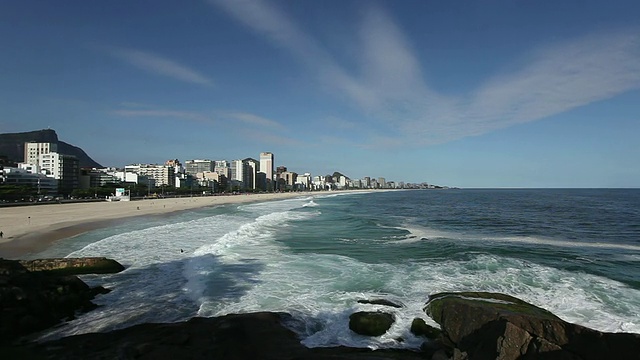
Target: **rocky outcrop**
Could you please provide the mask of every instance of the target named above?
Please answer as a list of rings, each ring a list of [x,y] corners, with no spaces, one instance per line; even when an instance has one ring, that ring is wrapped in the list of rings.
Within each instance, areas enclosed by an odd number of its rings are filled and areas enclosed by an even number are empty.
[[[40,272],[44,271],[60,275],[100,274],[112,273],[116,273],[124,270],[124,266],[114,260],[103,257],[86,257],[84,258],[57,258],[47,259],[25,260],[19,260],[19,263],[31,272]]]
[[[402,308],[403,306],[404,305],[400,304],[384,299],[370,299],[372,300],[366,299],[361,299],[356,302],[363,304],[368,304],[377,305],[388,306],[396,308]]]
[[[82,312],[90,310],[96,307],[91,301],[97,294],[107,292],[103,287],[91,288],[75,276],[65,275],[61,276],[47,272],[31,272],[17,261],[0,259],[0,343],[8,343],[22,336],[51,327],[63,320],[73,319],[78,311]]]
[[[449,354],[458,359],[564,359],[640,359],[640,335],[624,333],[604,333],[566,322],[562,320],[548,311],[511,296],[493,293],[472,292],[442,293],[430,296],[425,309],[428,315],[441,325],[443,342],[451,346]]]
[[[24,142],[31,142],[53,143],[57,145],[59,153],[75,156],[79,161],[80,168],[101,168],[102,166],[95,161],[80,148],[59,140],[55,131],[51,129],[44,129],[35,131],[16,133],[6,133],[0,134],[0,156],[5,155],[11,162],[20,162],[24,161]]]
[[[379,336],[384,334],[391,326],[395,320],[392,314],[381,312],[369,312],[364,311],[351,314],[349,318],[349,328],[357,334],[371,336]]]
[[[424,359],[421,353],[404,350],[376,350],[341,347],[325,348],[307,348],[301,344],[295,333],[281,324],[292,321],[290,314],[261,312],[248,314],[235,314],[212,318],[194,318],[185,322],[166,324],[143,324],[112,332],[78,335],[40,344],[32,344],[8,348],[0,348],[0,353],[7,354],[10,358],[51,359],[216,359],[358,359],[364,360],[387,359]]]

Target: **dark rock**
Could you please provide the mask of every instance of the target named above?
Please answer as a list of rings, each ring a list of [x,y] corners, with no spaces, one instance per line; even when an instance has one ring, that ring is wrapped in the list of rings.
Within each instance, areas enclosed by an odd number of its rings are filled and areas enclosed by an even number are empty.
[[[595,359],[615,358],[620,359],[640,359],[640,335],[624,333],[604,333],[566,322],[562,320],[548,311],[511,296],[493,293],[471,292],[462,293],[443,293],[430,296],[425,309],[428,315],[441,325],[443,334],[454,346],[453,359]]]
[[[22,336],[45,329],[58,323],[63,320],[74,319],[77,311],[89,311],[97,306],[90,301],[95,297],[95,292],[75,276],[58,276],[45,272],[30,272],[17,261],[0,259],[0,343],[8,343]]]
[[[412,322],[410,330],[414,335],[419,336],[424,336],[431,339],[437,339],[441,334],[441,330],[427,324],[423,319],[419,318],[415,318]]]
[[[215,359],[358,359],[362,360],[389,359],[425,359],[422,353],[405,350],[376,350],[341,347],[310,349],[301,344],[295,333],[285,327],[281,323],[292,321],[289,314],[261,312],[248,314],[235,314],[212,318],[194,318],[185,322],[165,324],[143,324],[106,333],[101,333],[78,335],[48,342],[0,348],[0,354],[10,354],[8,358],[49,359]]]
[[[124,270],[124,266],[114,260],[103,257],[88,257],[84,258],[57,258],[29,260],[19,260],[19,263],[29,271],[34,272],[46,272],[51,274],[60,275],[98,274],[117,273]]]
[[[391,314],[380,312],[357,312],[349,316],[349,328],[356,333],[369,336],[379,336],[385,333],[391,326],[394,322],[395,318]]]
[[[401,308],[404,306],[403,305],[395,303],[391,301],[384,299],[374,299],[372,300],[362,299],[357,301],[358,303],[379,305],[388,306],[396,308]]]

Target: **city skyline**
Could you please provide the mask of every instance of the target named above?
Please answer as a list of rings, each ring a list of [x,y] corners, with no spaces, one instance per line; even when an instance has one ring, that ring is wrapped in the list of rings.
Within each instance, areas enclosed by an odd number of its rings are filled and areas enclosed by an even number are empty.
[[[97,5],[79,1],[55,3],[28,1],[6,3],[0,16],[0,46],[8,56],[0,57],[0,134],[54,128],[62,140],[80,147],[103,166],[123,166],[130,163],[161,163],[168,159],[242,159],[267,150],[277,155],[274,165],[314,174],[343,173],[354,179],[372,176],[414,183],[424,182],[460,187],[640,187],[640,114],[640,4],[632,0],[519,3],[504,1],[458,4],[423,1],[345,1],[299,2],[276,1],[110,2]]]

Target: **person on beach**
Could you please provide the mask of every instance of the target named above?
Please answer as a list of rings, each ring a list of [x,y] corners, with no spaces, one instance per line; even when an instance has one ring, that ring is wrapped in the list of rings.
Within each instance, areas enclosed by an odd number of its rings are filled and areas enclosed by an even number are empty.
[[[0,231],[0,238],[3,238],[3,233],[4,232]]]

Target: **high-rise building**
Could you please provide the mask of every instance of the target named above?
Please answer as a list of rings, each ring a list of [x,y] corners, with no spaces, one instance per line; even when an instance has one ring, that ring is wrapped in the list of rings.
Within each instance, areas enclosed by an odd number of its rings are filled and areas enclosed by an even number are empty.
[[[59,181],[58,192],[63,195],[70,195],[72,191],[79,188],[80,184],[80,174],[79,161],[75,156],[60,154],[56,152],[54,152],[40,154],[38,161],[38,165],[43,172]]]
[[[155,179],[155,186],[175,186],[175,178],[174,167],[166,165],[150,164],[138,164],[136,165],[129,165],[125,166],[125,172],[131,172],[136,173],[139,175],[146,176],[150,179]],[[126,178],[125,181],[129,181]],[[152,187],[149,183],[150,187]]]
[[[38,165],[39,159],[40,154],[48,154],[52,152],[57,152],[57,143],[44,143],[32,142],[28,142],[24,144],[24,162],[28,164],[34,165]]]
[[[195,174],[203,172],[210,172],[214,171],[214,162],[211,160],[185,160],[185,172],[189,174]]]
[[[218,174],[227,178],[230,178],[230,163],[225,160],[220,160],[218,161],[214,161],[214,171]]]
[[[266,182],[266,191],[273,191],[274,187],[273,188],[274,174],[274,155],[269,152],[262,152],[260,155],[260,169],[259,171],[265,174]]]
[[[243,181],[246,187],[254,190],[258,187],[257,176],[260,170],[260,163],[258,160],[251,158],[245,158],[242,162],[247,164],[247,171],[243,173]]]

